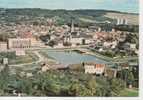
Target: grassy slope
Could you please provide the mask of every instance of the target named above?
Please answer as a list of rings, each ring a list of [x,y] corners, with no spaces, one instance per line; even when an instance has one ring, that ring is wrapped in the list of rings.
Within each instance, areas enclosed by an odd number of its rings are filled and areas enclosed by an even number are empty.
[[[1,18],[0,19],[1,20],[16,22],[27,20],[28,21],[35,21],[40,18],[42,17],[46,18],[53,17],[59,17],[61,21],[62,19],[64,23],[70,23],[71,19],[71,17],[74,18],[75,22],[78,23],[82,22],[101,21],[101,22],[104,21],[112,21],[116,15],[116,17],[124,16],[130,20],[131,20],[131,23],[133,23],[132,20],[138,20],[138,15],[136,14],[132,14],[119,12],[115,11],[103,10],[54,10],[38,9],[7,9],[5,13],[0,15]],[[28,20],[24,18],[19,18],[19,16],[23,16],[28,17],[30,18]],[[1,19],[2,17],[5,19]],[[4,16],[9,16],[7,17]]]
[[[139,96],[139,91],[136,89],[127,89],[126,87],[126,89],[120,92],[120,96],[131,97],[135,97]]]
[[[10,58],[9,59],[9,63],[12,64],[17,64],[28,63],[38,60],[37,56],[31,52],[29,52],[24,56],[15,56],[15,54],[13,53],[10,54],[10,56],[7,56],[6,53],[0,53],[0,59],[7,57]]]

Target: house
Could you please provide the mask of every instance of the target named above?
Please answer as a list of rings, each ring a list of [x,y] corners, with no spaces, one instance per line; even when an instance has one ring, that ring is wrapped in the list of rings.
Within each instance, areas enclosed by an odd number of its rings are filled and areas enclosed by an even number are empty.
[[[104,42],[103,45],[105,48],[111,48],[112,43],[110,42]]]
[[[95,66],[93,65],[86,65],[84,66],[85,70],[85,73],[94,74],[95,74]]]
[[[41,71],[44,72],[48,71],[50,69],[48,65],[46,64],[42,64],[41,67]]]
[[[105,69],[106,65],[104,64],[86,64],[84,65],[85,73],[93,74],[100,75],[102,75],[105,71]]]
[[[87,33],[81,33],[77,35],[72,35],[71,42],[73,45],[78,45],[76,44],[82,45],[89,44],[93,42],[93,36],[91,35],[85,34]]]
[[[7,50],[7,43],[5,42],[0,42],[0,52],[8,51]]]
[[[130,49],[135,50],[136,48],[136,44],[130,44]]]
[[[71,38],[71,41],[72,45],[82,44],[82,42],[83,38],[79,38],[81,37],[77,38]]]
[[[104,39],[108,37],[108,32],[98,32],[93,36],[95,40],[96,39],[101,39],[99,40]]]
[[[26,73],[27,78],[32,77],[33,77],[33,74],[31,73]]]
[[[8,58],[3,58],[3,65],[9,64],[8,63]]]

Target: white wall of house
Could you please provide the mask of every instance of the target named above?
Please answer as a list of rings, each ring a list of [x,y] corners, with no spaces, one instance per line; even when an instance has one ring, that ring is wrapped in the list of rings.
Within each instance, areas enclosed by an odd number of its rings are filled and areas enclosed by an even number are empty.
[[[71,43],[74,44],[82,44],[82,39],[84,38],[71,38]]]
[[[7,51],[7,43],[5,42],[0,42],[0,52]]]
[[[93,74],[97,71],[96,70],[94,65],[86,65],[84,66],[85,70],[85,73]]]
[[[86,65],[84,66],[85,70],[85,73],[94,74],[100,74],[100,75],[104,73],[105,69],[105,66],[99,67],[96,65]]]
[[[130,44],[130,48],[132,49],[136,49],[136,44]]]
[[[63,43],[58,43],[58,45],[55,45],[54,48],[63,48],[63,46],[64,48]]]
[[[8,58],[3,58],[3,63],[4,65],[8,64]]]
[[[88,44],[93,43],[93,39],[85,39],[85,43]]]
[[[95,70],[97,75],[98,74],[103,74],[105,69],[105,67],[101,67],[103,68],[96,68]]]
[[[49,68],[46,64],[46,66],[43,66],[41,70],[43,72],[45,72],[50,69]]]

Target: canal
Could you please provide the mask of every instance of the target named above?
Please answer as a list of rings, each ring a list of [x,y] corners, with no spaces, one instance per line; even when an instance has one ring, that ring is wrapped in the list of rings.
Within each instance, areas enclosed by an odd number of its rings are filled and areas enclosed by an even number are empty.
[[[98,58],[95,56],[83,54],[72,51],[48,51],[46,52],[45,52],[48,56],[53,58],[57,61],[62,64],[75,64],[84,62],[88,62],[103,63],[107,63],[107,62],[103,60]]]

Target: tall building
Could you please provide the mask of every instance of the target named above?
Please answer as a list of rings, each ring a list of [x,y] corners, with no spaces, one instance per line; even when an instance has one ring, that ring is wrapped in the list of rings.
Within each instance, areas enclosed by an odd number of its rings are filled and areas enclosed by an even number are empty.
[[[74,32],[74,22],[75,21],[71,20],[71,26],[69,32],[65,33],[64,36],[64,43],[70,43],[71,42],[72,34],[70,34]]]
[[[127,25],[128,23],[128,22],[125,18],[124,20],[124,24]]]
[[[127,19],[122,18],[118,18],[117,21],[117,25],[127,25],[128,23]]]
[[[71,39],[72,37],[70,32],[68,32],[64,34],[64,43],[70,43],[71,41]]]

